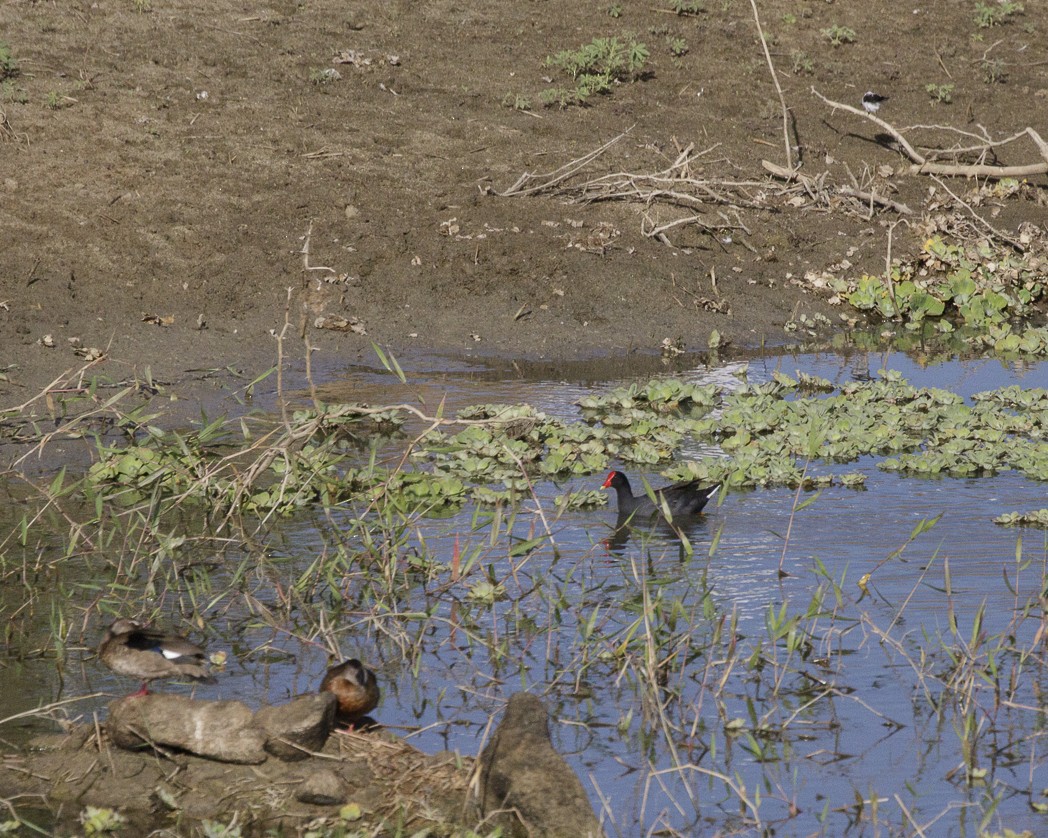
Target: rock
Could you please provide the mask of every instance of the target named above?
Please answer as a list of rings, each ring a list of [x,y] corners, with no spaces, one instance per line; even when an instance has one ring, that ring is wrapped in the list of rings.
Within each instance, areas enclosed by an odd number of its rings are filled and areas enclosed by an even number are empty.
[[[505,715],[480,757],[480,813],[503,827],[508,836],[561,836],[575,838],[603,836],[603,832],[579,779],[553,747],[550,739],[547,712],[541,700],[527,693],[515,693],[509,700]]]
[[[301,696],[284,705],[266,707],[255,713],[255,722],[267,735],[265,746],[267,752],[285,761],[295,761],[308,758],[311,752],[316,752],[322,749],[334,725],[337,700],[332,693]]]
[[[347,800],[346,787],[341,778],[333,771],[329,769],[318,769],[307,774],[295,795],[298,801],[309,804],[324,806],[334,806],[343,804]]]
[[[235,701],[201,701],[182,696],[162,694],[151,694],[143,696],[129,696],[110,703],[106,731],[115,745],[128,750],[139,750],[151,747],[180,749],[203,757],[231,763],[256,764],[266,761],[266,733],[256,724],[251,710],[245,704]]]

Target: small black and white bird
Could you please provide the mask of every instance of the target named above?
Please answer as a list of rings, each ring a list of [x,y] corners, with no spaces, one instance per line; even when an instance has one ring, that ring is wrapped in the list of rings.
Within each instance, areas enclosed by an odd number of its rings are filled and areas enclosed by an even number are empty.
[[[889,97],[880,95],[872,91],[867,91],[862,98],[862,105],[867,112],[873,113],[879,110],[881,103],[887,101]]]

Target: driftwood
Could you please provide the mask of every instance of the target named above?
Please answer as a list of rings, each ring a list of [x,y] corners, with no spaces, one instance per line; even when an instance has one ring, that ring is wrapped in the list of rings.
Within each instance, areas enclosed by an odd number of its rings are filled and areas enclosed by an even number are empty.
[[[898,129],[880,117],[855,107],[831,100],[821,94],[813,87],[812,94],[835,110],[842,110],[872,122],[893,138],[903,153],[912,162],[911,173],[918,174],[996,178],[1018,178],[1048,173],[1048,145],[1033,128],[1028,127],[1011,136],[995,140],[983,129],[981,135],[945,126],[914,126],[910,129]],[[984,156],[1024,137],[1028,137],[1034,144],[1041,158],[1042,162],[1011,166],[1001,166],[982,163],[968,164],[954,162],[942,163],[930,158],[956,157],[973,153]],[[959,148],[933,151],[923,155],[903,136],[903,131],[916,129],[946,131],[977,140],[977,144]]]

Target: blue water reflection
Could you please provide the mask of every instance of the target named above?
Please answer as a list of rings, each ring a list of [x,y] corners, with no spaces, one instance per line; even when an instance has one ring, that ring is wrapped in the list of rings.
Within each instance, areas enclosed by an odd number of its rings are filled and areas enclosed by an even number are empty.
[[[456,557],[479,556],[468,577],[449,587],[445,578],[411,586],[396,611],[374,620],[368,590],[352,580],[341,590],[318,583],[309,607],[342,609],[332,632],[342,657],[360,657],[377,670],[385,696],[375,716],[426,751],[449,749],[473,756],[508,695],[523,688],[544,696],[554,716],[554,740],[582,777],[598,810],[608,802],[611,834],[640,835],[665,827],[686,835],[748,830],[754,821],[787,834],[844,834],[857,798],[881,800],[890,833],[929,823],[937,835],[973,834],[990,797],[1000,798],[995,815],[1011,829],[1043,832],[1048,825],[1012,788],[1028,788],[1030,771],[1044,772],[1042,745],[1009,760],[1006,742],[987,744],[978,761],[989,773],[977,783],[958,773],[961,751],[952,716],[928,710],[945,697],[940,680],[926,679],[922,655],[967,641],[978,618],[984,638],[1011,631],[1019,648],[1031,648],[1039,622],[1020,619],[1019,609],[1046,587],[1048,544],[1044,533],[996,527],[995,515],[1046,506],[1043,486],[1012,472],[976,479],[922,479],[879,471],[872,457],[844,465],[811,464],[815,470],[861,471],[868,476],[864,490],[830,487],[801,509],[812,493],[780,489],[728,492],[679,534],[665,526],[618,531],[615,509],[556,514],[553,498],[572,489],[599,487],[604,475],[535,485],[535,492],[493,538],[491,525],[469,508],[450,518],[412,521],[411,545],[448,567]],[[377,404],[420,399],[431,410],[481,402],[526,402],[553,416],[577,419],[576,399],[632,380],[494,378],[465,363],[453,369],[406,364],[408,386],[375,369],[351,369],[325,387],[322,396]],[[841,384],[893,368],[916,386],[947,388],[965,396],[1003,386],[1048,387],[1048,367],[975,360],[924,366],[901,354],[824,354],[767,356],[676,375],[729,388],[801,371]],[[224,613],[238,645],[218,686],[197,689],[199,697],[249,697],[253,703],[274,702],[314,689],[328,663],[328,642],[304,629],[260,628],[260,614],[241,607]],[[360,508],[346,508],[326,517],[304,516],[289,522],[265,547],[273,576],[253,580],[258,601],[272,609],[318,557],[335,551]],[[754,661],[721,659],[725,634],[771,661],[791,662],[776,697]],[[806,637],[792,657],[768,638],[770,615],[785,603],[787,615],[804,615]],[[1005,703],[995,722],[1017,741],[1043,737],[1038,711]],[[1048,691],[1044,665],[1031,659],[1000,673],[1030,680],[1017,694],[1033,709]],[[121,693],[128,686],[88,663],[51,696],[81,689]],[[504,588],[491,608],[470,598],[470,587],[488,574]],[[656,600],[679,605],[660,625],[644,624],[645,606]],[[647,632],[658,639],[652,661],[633,639]],[[409,554],[392,557],[397,573],[413,574]],[[710,453],[707,447],[685,445],[681,459]],[[939,516],[938,524],[909,542],[915,527]],[[547,540],[529,553],[512,549],[539,536]],[[990,700],[969,708],[979,726]],[[994,688],[972,673],[974,695]],[[646,667],[659,671],[654,691],[643,675]],[[758,791],[763,801],[756,814],[745,806]],[[746,738],[766,720],[768,737]],[[970,822],[950,810],[976,807]],[[865,594],[857,582],[871,573]]]

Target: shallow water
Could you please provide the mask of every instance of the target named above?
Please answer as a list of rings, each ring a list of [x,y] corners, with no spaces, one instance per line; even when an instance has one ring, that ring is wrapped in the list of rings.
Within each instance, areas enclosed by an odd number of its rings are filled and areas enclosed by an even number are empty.
[[[692,555],[667,531],[637,532],[622,543],[606,543],[614,532],[614,509],[554,514],[553,497],[575,487],[598,488],[603,474],[560,485],[540,481],[508,529],[520,541],[550,530],[552,544],[513,556],[505,522],[496,533],[469,508],[450,518],[413,520],[410,541],[422,553],[448,564],[455,553],[481,557],[468,576],[449,586],[446,577],[405,588],[398,610],[374,621],[367,584],[349,580],[341,591],[320,582],[285,598],[319,555],[331,555],[359,509],[288,520],[258,549],[265,559],[244,584],[253,600],[271,610],[265,620],[239,603],[223,605],[212,648],[228,641],[232,655],[218,686],[197,689],[197,696],[277,701],[314,688],[328,661],[324,641],[309,628],[326,608],[338,610],[334,632],[342,657],[360,656],[377,670],[385,696],[375,716],[423,749],[476,754],[508,695],[523,688],[544,697],[551,711],[554,741],[578,772],[613,834],[636,835],[666,828],[686,834],[773,828],[781,834],[899,834],[976,835],[984,816],[991,827],[1044,831],[1046,816],[1032,809],[1047,782],[1040,704],[1048,674],[1037,656],[1023,661],[1015,703],[994,703],[991,686],[974,674],[970,690],[945,691],[946,646],[963,647],[980,612],[984,638],[1012,630],[1020,649],[1031,648],[1037,620],[1016,621],[1016,613],[1048,580],[1048,542],[1042,531],[1001,528],[991,522],[999,513],[1045,507],[1043,486],[1012,472],[979,479],[922,479],[878,471],[875,457],[844,465],[811,464],[812,470],[861,471],[869,475],[864,491],[830,487],[804,509],[794,509],[813,495],[784,489],[728,492],[688,529]],[[406,366],[407,386],[380,369],[330,370],[321,397],[384,404],[422,401],[427,412],[481,402],[527,402],[551,415],[575,418],[577,398],[632,379],[599,380],[602,369],[575,370],[561,379],[499,378],[481,365]],[[903,355],[826,355],[760,357],[747,365],[750,382],[767,381],[775,370],[818,374],[838,384],[894,368],[914,385],[947,388],[964,395],[1011,384],[1048,387],[1048,367],[969,361],[922,367]],[[2,715],[93,690],[116,693],[127,689],[80,650],[69,650],[60,684],[52,661],[31,660],[9,671]],[[783,605],[809,635],[806,650],[791,655],[768,638],[768,613]],[[985,734],[973,736],[980,775],[966,780],[957,725],[967,717]],[[471,601],[467,591],[487,573],[504,584],[505,595],[492,606]],[[710,637],[733,620],[745,655],[728,663]],[[687,371],[691,380],[735,387],[741,364]],[[659,687],[649,687],[645,647],[672,661]],[[638,623],[644,601],[668,603],[654,623]],[[819,607],[811,599],[828,578],[840,584],[839,604],[830,588]],[[232,567],[248,553],[233,546],[216,567]],[[906,545],[916,526],[941,514],[938,524]],[[105,704],[101,698],[75,706],[79,713]],[[864,596],[856,582],[866,573],[874,574]],[[433,614],[425,630],[415,612]],[[707,452],[685,446],[680,458]],[[1001,679],[1015,670],[1002,659]]]

